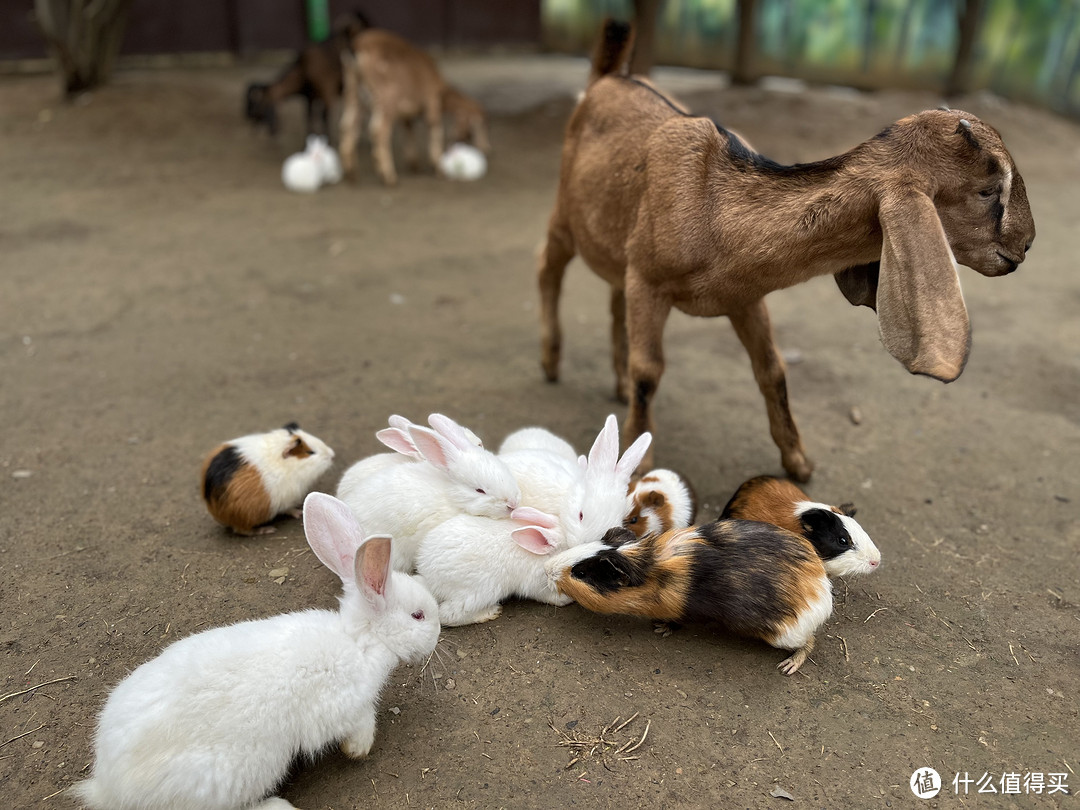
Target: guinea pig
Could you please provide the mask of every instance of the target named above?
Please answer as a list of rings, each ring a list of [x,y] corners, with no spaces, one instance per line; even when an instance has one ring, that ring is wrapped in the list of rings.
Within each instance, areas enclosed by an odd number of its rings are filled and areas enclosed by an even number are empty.
[[[863,528],[854,520],[855,510],[850,503],[838,507],[812,501],[802,490],[790,481],[769,476],[758,476],[742,484],[726,505],[720,519],[754,520],[773,524],[803,536],[810,541],[822,559],[829,575],[834,577],[870,573],[877,569],[881,561],[881,553]]]
[[[628,496],[628,512],[622,524],[639,537],[672,529],[687,527],[693,523],[697,510],[696,494],[688,480],[676,472],[665,469],[654,469],[630,485]]]
[[[334,452],[322,441],[300,429],[296,423],[289,423],[282,428],[265,433],[248,435],[224,443],[209,454],[202,465],[202,495],[210,513],[219,523],[242,535],[274,533],[274,527],[264,525],[281,513],[300,518],[300,505],[316,481],[332,464]]]
[[[814,635],[832,613],[832,584],[814,547],[803,537],[765,522],[722,520],[694,527],[676,529],[639,538],[627,527],[612,528],[600,542],[586,544],[556,572],[558,590],[589,610],[600,613],[632,615],[667,622],[717,622],[739,635],[761,639],[777,648],[795,651],[777,666],[788,676],[797,671],[814,647]]]

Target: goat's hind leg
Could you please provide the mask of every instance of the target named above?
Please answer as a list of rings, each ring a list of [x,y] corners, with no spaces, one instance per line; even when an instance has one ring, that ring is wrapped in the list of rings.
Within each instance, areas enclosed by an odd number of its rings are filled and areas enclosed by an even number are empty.
[[[749,354],[755,379],[765,400],[772,438],[780,450],[784,469],[796,481],[807,482],[815,466],[806,456],[797,427],[791,414],[788,399],[785,366],[774,340],[769,316],[763,299],[745,308],[728,314],[737,335]]]
[[[546,241],[542,246],[538,255],[538,281],[540,293],[541,343],[541,363],[546,379],[550,382],[557,382],[559,374],[558,368],[561,354],[561,330],[559,322],[559,304],[562,283],[566,267],[575,254],[573,239],[568,229],[557,222],[558,212],[557,208],[552,217],[549,226]]]

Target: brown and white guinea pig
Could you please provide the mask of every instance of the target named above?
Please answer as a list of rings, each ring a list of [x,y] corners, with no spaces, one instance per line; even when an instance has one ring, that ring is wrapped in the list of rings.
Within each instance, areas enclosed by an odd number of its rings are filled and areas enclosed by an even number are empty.
[[[863,528],[854,520],[855,510],[850,503],[838,507],[812,501],[802,490],[790,481],[769,476],[758,476],[742,484],[726,505],[720,519],[754,520],[773,524],[803,536],[810,541],[823,561],[828,574],[832,577],[872,573],[881,563],[881,553]]]
[[[674,471],[663,469],[654,469],[630,485],[628,496],[628,511],[622,525],[639,537],[672,529],[687,527],[693,523],[697,510],[697,501],[695,492],[687,479]]]
[[[589,610],[600,613],[630,615],[667,622],[718,622],[739,635],[761,639],[775,647],[795,652],[777,666],[788,676],[798,670],[814,646],[814,635],[832,613],[832,584],[816,551],[805,538],[768,523],[734,520],[721,521],[640,537],[625,527],[612,528],[600,542],[586,544],[566,553],[566,562],[553,573],[559,591]]]
[[[335,453],[324,442],[304,431],[295,423],[289,423],[282,428],[265,433],[248,435],[224,443],[209,454],[202,466],[202,494],[210,514],[220,523],[243,535],[272,533],[276,529],[264,525],[283,512],[300,518],[300,506],[318,478],[331,466]]]

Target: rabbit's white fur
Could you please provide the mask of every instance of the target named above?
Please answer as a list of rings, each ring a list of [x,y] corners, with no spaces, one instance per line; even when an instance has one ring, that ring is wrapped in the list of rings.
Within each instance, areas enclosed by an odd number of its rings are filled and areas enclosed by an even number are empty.
[[[417,574],[439,602],[440,618],[447,627],[490,621],[500,615],[502,601],[512,596],[531,599],[558,606],[569,604],[572,600],[558,593],[547,565],[559,557],[554,518],[542,521],[543,525],[528,525],[522,521],[459,515],[444,522],[427,534],[421,543],[417,557]],[[528,510],[531,516],[543,515],[535,510]]]
[[[544,428],[536,426],[532,426],[519,429],[506,436],[497,451],[500,456],[521,450],[546,450],[575,462],[579,456],[571,444],[559,436]]]
[[[440,615],[447,626],[494,620],[501,611],[498,603],[512,595],[562,606],[569,601],[554,588],[548,570],[555,555],[580,544],[600,540],[610,528],[621,525],[626,511],[626,495],[630,477],[649,445],[650,434],[643,434],[620,459],[617,419],[611,415],[595,441],[587,460],[572,462],[553,452],[537,449],[520,449],[501,456],[518,477],[525,506],[514,511],[512,521],[458,515],[428,532],[420,542],[416,562],[417,571],[440,604]]]
[[[305,530],[314,553],[343,580],[339,611],[309,610],[208,630],[175,643],[120,682],[105,704],[95,737],[96,753],[93,776],[72,790],[92,810],[144,810],[149,807],[176,810],[231,810],[293,806],[281,799],[268,799],[298,753],[310,758],[337,741],[351,757],[365,757],[374,742],[376,701],[388,675],[402,661],[420,662],[435,648],[440,630],[436,601],[416,580],[389,568],[390,538],[372,536],[367,541],[347,506],[328,495],[313,492],[304,503]]]
[[[352,466],[343,476],[336,495],[347,504],[368,531],[389,534],[395,539],[393,565],[396,570],[410,572],[414,567],[417,547],[422,537],[445,520],[460,514],[506,519],[520,503],[521,493],[513,474],[503,461],[482,447],[474,434],[443,415],[433,414],[428,418],[434,429],[417,426],[400,417],[391,417],[390,428],[379,432],[378,437],[401,454],[402,462],[394,463],[391,454],[372,456]],[[417,456],[421,461],[409,461]]]

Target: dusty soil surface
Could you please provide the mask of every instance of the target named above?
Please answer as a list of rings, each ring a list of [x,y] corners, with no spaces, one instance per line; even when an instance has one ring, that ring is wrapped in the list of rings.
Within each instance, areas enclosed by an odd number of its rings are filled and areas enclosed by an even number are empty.
[[[338,462],[319,487],[332,492],[347,464],[381,449],[372,435],[394,411],[418,420],[436,409],[460,419],[492,444],[522,424],[545,424],[584,450],[609,413],[625,414],[611,396],[605,287],[578,262],[567,276],[563,381],[551,386],[539,374],[533,255],[553,200],[562,128],[586,69],[578,60],[500,58],[449,64],[450,73],[492,105],[495,154],[488,177],[472,185],[407,174],[393,191],[378,186],[365,153],[360,183],[301,197],[280,187],[280,160],[301,145],[299,104],[283,111],[288,127],[277,142],[253,135],[239,118],[243,83],[272,70],[126,72],[83,104],[59,104],[51,77],[9,78],[0,83],[0,415],[0,572],[2,671],[0,779],[6,807],[73,807],[61,791],[88,772],[95,715],[113,684],[175,639],[223,623],[336,602],[335,578],[307,552],[300,523],[284,519],[271,536],[240,540],[214,524],[196,488],[201,457],[222,440],[296,420],[336,448]],[[1043,774],[1079,791],[1080,520],[1080,284],[1076,276],[1080,128],[1039,111],[978,97],[959,104],[999,127],[1025,175],[1039,234],[1027,264],[1001,280],[961,270],[975,341],[966,374],[951,386],[910,376],[880,347],[873,312],[849,307],[829,278],[770,296],[776,333],[790,360],[790,401],[818,470],[807,490],[819,501],[852,501],[885,557],[874,577],[837,583],[837,603],[810,662],[793,678],[775,671],[785,653],[697,626],[660,639],[646,622],[516,601],[493,623],[445,630],[438,661],[397,671],[384,695],[375,750],[361,763],[334,752],[292,774],[282,793],[299,807],[785,807],[784,790],[802,807],[855,808],[919,805],[907,783],[916,768],[935,767],[947,784],[928,807],[1074,807],[1074,794],[1002,794],[1005,774]],[[666,335],[669,364],[657,401],[659,462],[688,474],[710,519],[746,477],[781,472],[746,356],[726,322],[673,316]],[[759,149],[786,163],[821,158],[848,148],[905,114],[940,103],[933,95],[723,88],[718,77],[659,72],[690,104],[744,133]],[[957,796],[952,778],[974,780]]]

